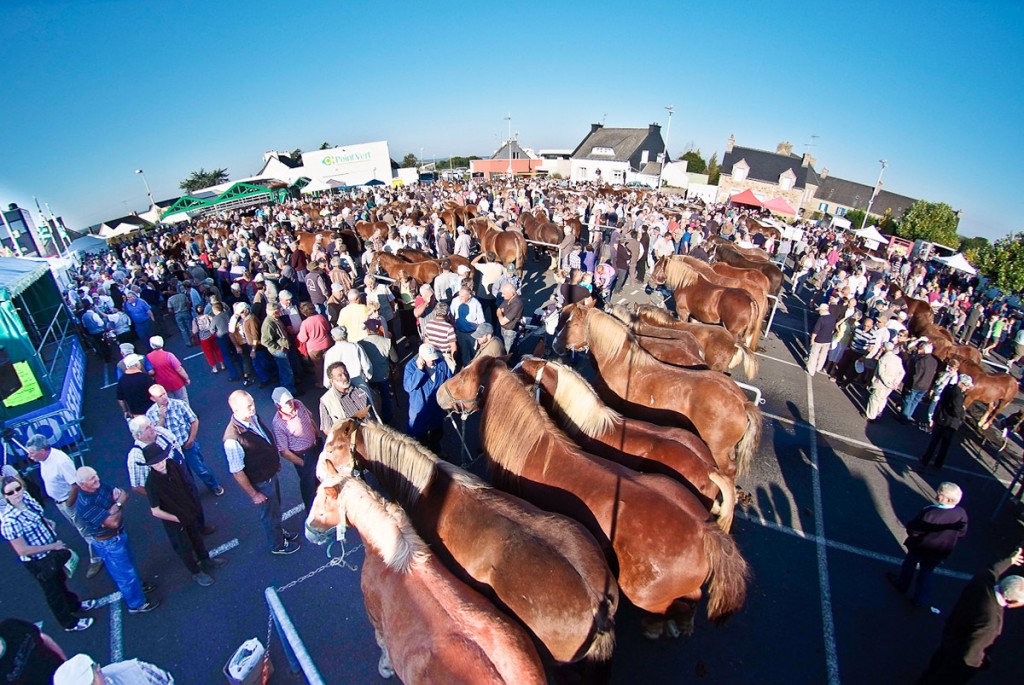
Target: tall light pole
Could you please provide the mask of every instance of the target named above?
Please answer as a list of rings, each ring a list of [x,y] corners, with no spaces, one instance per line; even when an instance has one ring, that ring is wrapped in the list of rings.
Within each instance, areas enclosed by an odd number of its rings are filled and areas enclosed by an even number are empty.
[[[152,207],[156,206],[156,204],[143,169],[137,169],[134,173],[141,175],[151,204],[150,206]]]
[[[508,167],[507,172],[510,178],[512,178],[514,174],[512,162],[512,152],[511,143],[512,139],[511,128],[511,115],[510,113],[504,118],[507,122],[508,126],[508,137],[507,141],[508,151]]]
[[[876,196],[880,191],[883,172],[888,165],[887,160],[879,160],[881,167],[877,182],[874,190],[869,200],[862,225],[862,230],[866,227],[871,207]]]
[[[672,116],[674,113],[674,107],[670,105],[665,107],[669,116],[665,139],[665,148],[661,155],[661,160],[659,168],[658,183],[657,191],[660,192],[664,167],[668,160],[668,142],[670,137],[671,129]]]

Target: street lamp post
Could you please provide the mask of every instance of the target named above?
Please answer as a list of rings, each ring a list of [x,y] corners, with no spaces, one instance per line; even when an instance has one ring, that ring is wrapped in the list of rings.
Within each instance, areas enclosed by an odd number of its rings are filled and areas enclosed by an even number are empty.
[[[141,175],[151,204],[150,206],[152,207],[156,206],[152,193],[143,169],[137,169],[134,173]]]
[[[512,137],[511,130],[511,115],[510,113],[504,118],[507,122],[508,126],[508,137],[507,141],[508,151],[508,167],[507,172],[510,178],[513,177],[512,153],[511,142]]]
[[[881,167],[877,182],[874,190],[869,200],[862,225],[862,230],[866,227],[871,207],[876,196],[880,191],[882,176],[887,165],[888,165],[887,160],[879,160]]]
[[[670,105],[665,107],[668,112],[669,117],[668,122],[665,139],[665,148],[661,155],[661,162],[659,167],[658,184],[657,192],[660,192],[664,167],[667,162],[668,154],[668,142],[670,138],[672,117],[674,113],[674,107]]]

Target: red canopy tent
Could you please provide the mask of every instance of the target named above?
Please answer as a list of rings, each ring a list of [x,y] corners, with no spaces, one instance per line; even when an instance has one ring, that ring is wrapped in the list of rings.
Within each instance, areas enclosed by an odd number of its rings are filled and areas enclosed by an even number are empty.
[[[756,197],[750,189],[747,189],[742,192],[732,196],[729,199],[732,204],[741,204],[760,208],[764,206]]]
[[[777,197],[763,204],[763,206],[773,212],[792,216],[796,216],[797,212],[789,204],[783,197]]]

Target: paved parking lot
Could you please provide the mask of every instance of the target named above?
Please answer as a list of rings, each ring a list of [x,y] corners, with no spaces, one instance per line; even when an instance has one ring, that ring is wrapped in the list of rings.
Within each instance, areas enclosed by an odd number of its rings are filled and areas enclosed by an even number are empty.
[[[1020,459],[991,455],[971,442],[952,453],[941,476],[918,472],[913,465],[929,436],[892,418],[866,427],[856,410],[865,400],[862,388],[849,394],[822,377],[809,379],[801,366],[812,317],[799,301],[787,298],[761,351],[761,375],[754,383],[764,392],[764,430],[754,469],[739,482],[748,495],[733,532],[754,572],[746,608],[720,629],[698,618],[694,637],[649,643],[640,636],[638,613],[627,606],[619,611],[613,682],[677,682],[701,679],[715,683],[910,683],[925,665],[941,631],[942,618],[913,608],[890,588],[883,575],[902,559],[902,524],[927,503],[940,479],[960,483],[971,522],[969,533],[936,579],[935,602],[949,609],[967,578],[1024,539],[1019,508],[1012,506],[992,521],[992,514]],[[149,615],[129,616],[116,601],[96,613],[96,626],[83,633],[61,633],[47,612],[39,589],[10,553],[0,555],[0,572],[6,580],[2,613],[40,621],[68,652],[85,651],[100,659],[139,657],[170,669],[181,683],[218,683],[220,669],[233,648],[249,637],[266,638],[267,614],[262,589],[287,584],[325,563],[324,549],[308,545],[290,557],[272,557],[265,549],[253,507],[231,480],[218,442],[228,415],[226,396],[234,386],[221,376],[207,376],[205,362],[175,336],[168,347],[183,358],[192,377],[204,379],[189,389],[201,419],[200,438],[208,461],[229,492],[222,498],[202,495],[208,518],[220,528],[211,539],[230,562],[210,589],[196,586],[172,553],[163,533],[139,496],[128,504],[128,528],[143,576],[158,583],[162,607]],[[357,572],[332,566],[280,595],[328,683],[375,682],[378,652],[362,606]],[[88,460],[104,478],[125,486],[124,456],[131,442],[102,368],[91,358],[87,378],[85,431],[94,438]],[[1011,646],[1024,638],[1024,618],[1010,614],[991,670],[976,682],[1019,682],[1021,670]],[[303,518],[294,471],[286,464],[283,473],[284,508],[293,514],[286,525],[299,531]],[[105,597],[115,589],[105,573],[90,582],[79,575],[71,585],[87,597]],[[275,639],[276,683],[297,682],[290,674]],[[270,419],[272,408],[268,390],[254,392],[261,416]],[[60,518],[63,538],[81,551],[80,541]],[[445,445],[448,457],[458,462],[458,443],[448,434]],[[348,558],[358,567],[362,557],[359,549]],[[350,531],[347,545],[356,548],[359,539]],[[312,391],[301,398],[315,406]],[[642,291],[626,297],[646,301]],[[467,431],[473,444],[474,420]]]

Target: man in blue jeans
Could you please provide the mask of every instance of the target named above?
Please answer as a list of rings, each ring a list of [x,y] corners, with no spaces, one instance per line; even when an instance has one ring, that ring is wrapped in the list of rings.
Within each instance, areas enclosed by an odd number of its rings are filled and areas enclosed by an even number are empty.
[[[283,530],[282,524],[281,500],[278,476],[281,458],[273,433],[257,416],[253,396],[242,390],[236,390],[228,397],[232,415],[223,435],[223,445],[229,468],[235,480],[258,509],[260,522],[264,530],[271,553],[279,555],[288,555],[298,551],[297,534]]]
[[[159,384],[154,384],[149,389],[149,395],[154,404],[147,410],[146,415],[152,425],[166,429],[173,434],[181,448],[186,463],[191,470],[207,487],[216,497],[225,494],[212,471],[204,461],[197,438],[199,426],[199,419],[187,402],[169,397],[165,388]]]
[[[103,559],[108,572],[120,591],[130,614],[146,613],[158,607],[160,602],[156,600],[147,600],[146,593],[154,589],[141,581],[123,524],[123,507],[129,496],[127,491],[101,483],[98,474],[90,467],[80,467],[76,474],[80,492],[75,504],[76,513],[83,521],[94,541],[94,551]]]

